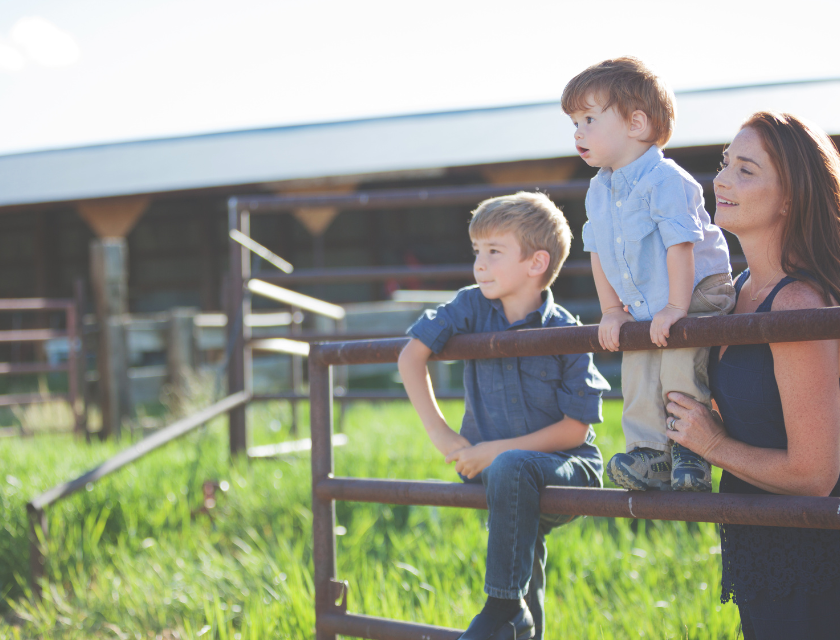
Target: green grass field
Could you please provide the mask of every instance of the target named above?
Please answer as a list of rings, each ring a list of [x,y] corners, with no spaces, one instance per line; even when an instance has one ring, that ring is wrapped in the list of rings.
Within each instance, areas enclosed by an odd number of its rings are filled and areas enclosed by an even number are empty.
[[[238,640],[312,637],[314,625],[309,460],[306,454],[278,461],[228,462],[226,422],[220,419],[207,428],[159,451],[49,509],[49,581],[42,602],[35,604],[28,591],[28,547],[25,503],[31,496],[98,463],[119,449],[112,444],[85,445],[66,437],[0,440],[0,638],[120,639],[171,638]],[[739,625],[736,607],[719,603],[719,541],[715,525],[582,518],[552,533],[549,542],[547,613],[547,638],[737,638]],[[483,603],[483,569],[486,544],[485,511],[338,503],[338,576],[350,582],[348,608],[351,612],[464,628]],[[410,479],[457,479],[428,441],[409,404],[352,405],[344,421],[349,443],[335,453],[336,475]],[[253,444],[287,439],[288,408],[276,404],[250,407]],[[608,402],[597,442],[606,458],[624,445],[619,425],[620,403]],[[210,479],[230,483],[210,514],[194,513],[201,505],[201,482]],[[463,403],[442,403],[450,424],[459,424]]]

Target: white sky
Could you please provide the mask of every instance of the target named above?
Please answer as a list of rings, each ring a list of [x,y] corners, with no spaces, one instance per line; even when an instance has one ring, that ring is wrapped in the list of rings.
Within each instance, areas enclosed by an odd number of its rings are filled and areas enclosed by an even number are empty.
[[[236,0],[3,0],[0,4],[0,153],[308,122],[555,100],[570,76],[603,58],[625,54],[638,55],[667,79],[676,90],[840,76],[840,53],[835,45],[840,6],[838,0],[710,0],[702,3],[683,0],[602,0],[598,2],[454,0]]]

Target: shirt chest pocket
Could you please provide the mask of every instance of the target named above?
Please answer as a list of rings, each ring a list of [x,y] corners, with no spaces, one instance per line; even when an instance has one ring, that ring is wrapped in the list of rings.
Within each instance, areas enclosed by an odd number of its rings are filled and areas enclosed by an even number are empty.
[[[550,411],[555,411],[558,406],[556,393],[560,387],[563,377],[563,372],[559,361],[553,358],[521,358],[520,363],[520,371],[523,396],[529,407]]]
[[[626,240],[633,242],[639,242],[655,230],[657,227],[656,223],[651,219],[649,204],[642,198],[632,198],[624,203],[619,209],[619,215],[621,222],[622,232]]]

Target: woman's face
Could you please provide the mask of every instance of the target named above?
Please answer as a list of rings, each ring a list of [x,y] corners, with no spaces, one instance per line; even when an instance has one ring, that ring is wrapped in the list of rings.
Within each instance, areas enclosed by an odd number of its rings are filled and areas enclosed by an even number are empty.
[[[783,220],[785,205],[779,176],[757,132],[751,128],[744,128],[736,136],[725,152],[720,171],[714,181],[716,204],[715,224],[738,236],[742,240],[753,231],[763,234],[772,229]]]

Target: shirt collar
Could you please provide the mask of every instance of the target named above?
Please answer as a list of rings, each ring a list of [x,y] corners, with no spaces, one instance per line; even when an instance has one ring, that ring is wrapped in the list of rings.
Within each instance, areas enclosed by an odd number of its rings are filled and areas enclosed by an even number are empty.
[[[632,185],[639,180],[664,158],[663,151],[653,144],[647,151],[638,158],[629,164],[615,171],[607,168],[601,168],[597,175],[598,180],[606,186],[610,186],[612,180],[613,174],[619,175],[625,179],[628,185]]]
[[[512,327],[516,327],[533,323],[537,323],[541,326],[545,326],[552,316],[554,303],[553,295],[550,289],[545,289],[541,294],[543,302],[538,309],[528,314],[524,319],[510,325]],[[503,305],[499,299],[493,299],[489,301],[492,307],[499,313],[502,318],[505,318]]]

